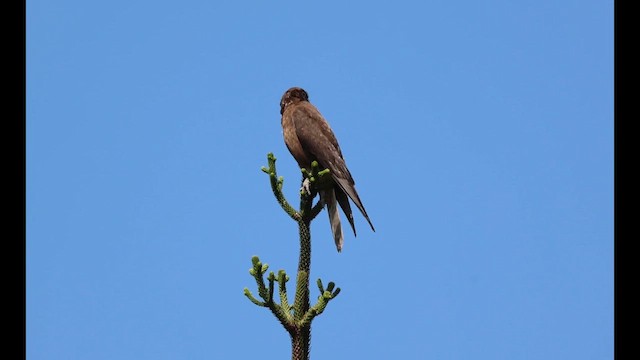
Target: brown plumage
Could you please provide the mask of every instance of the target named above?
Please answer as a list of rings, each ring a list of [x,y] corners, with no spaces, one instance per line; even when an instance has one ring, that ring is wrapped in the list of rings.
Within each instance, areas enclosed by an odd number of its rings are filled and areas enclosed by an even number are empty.
[[[356,232],[349,199],[356,205],[368,222],[374,232],[375,230],[357,193],[354,181],[347,167],[336,138],[329,125],[315,106],[310,103],[306,91],[298,87],[293,87],[285,92],[280,102],[284,140],[287,147],[298,164],[302,168],[310,169],[311,162],[316,160],[322,169],[328,168],[334,182],[334,188],[319,192],[321,199],[327,206],[332,231],[337,248],[340,253],[343,243],[343,235],[336,203],[340,205],[350,224],[355,236]]]

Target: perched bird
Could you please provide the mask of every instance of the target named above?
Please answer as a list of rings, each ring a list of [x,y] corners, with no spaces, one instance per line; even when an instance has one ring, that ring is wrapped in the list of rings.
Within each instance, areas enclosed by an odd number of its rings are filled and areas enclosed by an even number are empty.
[[[281,99],[280,105],[281,109],[283,133],[285,143],[290,152],[301,168],[310,169],[312,161],[316,160],[322,169],[329,169],[334,183],[332,188],[320,191],[320,200],[326,205],[334,239],[338,252],[342,250],[343,240],[343,234],[336,202],[340,205],[352,228],[355,236],[356,232],[349,199],[356,205],[374,231],[374,227],[356,191],[354,181],[347,167],[335,135],[327,122],[315,106],[310,103],[307,92],[300,87],[292,87],[285,92]]]

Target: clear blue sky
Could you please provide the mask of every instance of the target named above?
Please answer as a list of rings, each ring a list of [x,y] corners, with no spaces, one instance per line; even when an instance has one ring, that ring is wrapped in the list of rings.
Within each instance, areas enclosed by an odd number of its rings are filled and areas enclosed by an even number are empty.
[[[270,151],[276,155],[288,198],[295,203],[301,175],[282,140],[278,100],[287,88],[301,85],[331,124],[377,231],[371,232],[362,216],[356,213],[357,239],[347,231],[343,253],[337,255],[324,212],[313,224],[312,280],[335,281],[343,292],[313,324],[312,359],[613,359],[613,1],[604,1],[144,1],[33,1],[27,1],[27,130],[26,298],[28,359],[287,359],[290,351],[289,338],[275,318],[243,297],[243,287],[256,288],[248,272],[252,255],[258,255],[276,271],[283,268],[293,275],[297,261],[297,228],[273,199],[267,176],[260,171]]]

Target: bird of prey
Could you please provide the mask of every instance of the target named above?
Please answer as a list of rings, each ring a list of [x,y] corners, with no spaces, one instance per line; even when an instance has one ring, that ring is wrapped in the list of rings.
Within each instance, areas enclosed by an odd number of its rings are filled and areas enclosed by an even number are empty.
[[[334,239],[338,252],[342,250],[343,240],[343,234],[339,215],[336,204],[340,205],[352,228],[355,236],[356,232],[349,199],[354,203],[368,222],[374,232],[374,227],[356,191],[354,181],[347,167],[335,135],[327,122],[315,106],[310,103],[307,92],[300,87],[292,87],[285,92],[281,99],[280,105],[281,121],[285,143],[290,152],[301,168],[310,169],[313,161],[317,161],[321,169],[329,169],[333,182],[332,188],[320,190],[320,200],[326,205]]]

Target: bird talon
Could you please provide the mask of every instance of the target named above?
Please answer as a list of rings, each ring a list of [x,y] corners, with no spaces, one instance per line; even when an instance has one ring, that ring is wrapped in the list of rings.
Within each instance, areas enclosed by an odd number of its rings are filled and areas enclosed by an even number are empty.
[[[306,193],[307,195],[311,195],[310,184],[310,182],[308,178],[305,178],[302,184],[302,186],[300,190],[301,193]]]

